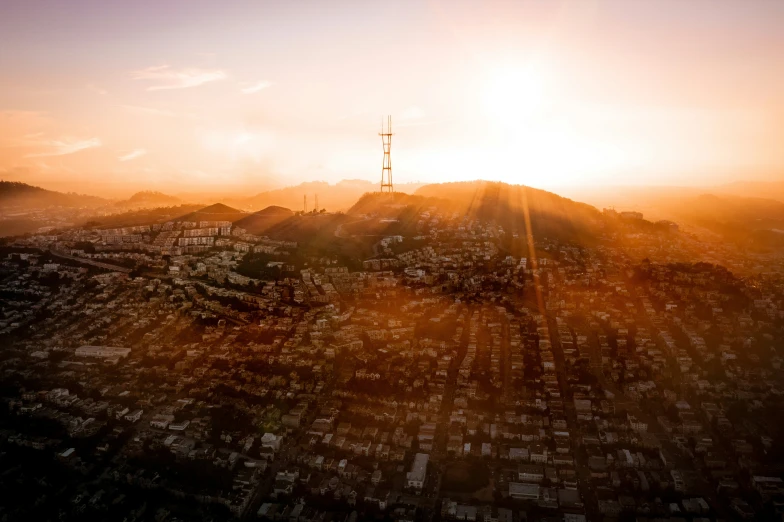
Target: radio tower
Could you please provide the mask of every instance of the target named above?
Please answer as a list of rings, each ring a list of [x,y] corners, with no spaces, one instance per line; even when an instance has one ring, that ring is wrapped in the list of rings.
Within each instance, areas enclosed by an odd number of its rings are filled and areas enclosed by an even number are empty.
[[[304,195],[303,196],[303,213],[306,214],[307,212],[307,198],[306,194]]]
[[[380,136],[382,137],[382,142],[384,153],[382,166],[381,181],[380,189],[382,193],[386,192],[390,193],[394,193],[392,175],[391,158],[390,154],[391,150],[392,133],[391,128],[391,116],[388,116],[387,125],[387,131],[384,133],[384,128],[383,117],[382,119]]]

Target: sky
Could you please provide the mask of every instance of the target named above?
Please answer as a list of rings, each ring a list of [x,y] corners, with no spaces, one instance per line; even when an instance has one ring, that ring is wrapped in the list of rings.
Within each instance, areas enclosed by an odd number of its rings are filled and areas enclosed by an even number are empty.
[[[657,0],[377,1],[366,0],[270,1],[136,0],[122,3],[99,0],[2,0],[0,24],[0,178],[62,190],[119,197],[144,188],[172,193],[257,191],[304,181],[354,179],[380,180],[382,148],[378,134],[384,114],[393,118],[392,163],[395,183],[489,179],[553,189],[565,186],[642,185],[713,185],[741,180],[784,180],[784,2],[777,0]]]

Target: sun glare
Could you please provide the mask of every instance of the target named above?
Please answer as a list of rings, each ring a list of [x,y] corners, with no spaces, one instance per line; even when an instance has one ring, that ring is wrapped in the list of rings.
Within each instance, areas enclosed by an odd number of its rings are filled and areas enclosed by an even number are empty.
[[[517,124],[524,120],[535,116],[545,107],[546,97],[544,75],[532,66],[505,66],[492,71],[489,75],[482,93],[482,103],[485,114],[495,123],[505,127]]]

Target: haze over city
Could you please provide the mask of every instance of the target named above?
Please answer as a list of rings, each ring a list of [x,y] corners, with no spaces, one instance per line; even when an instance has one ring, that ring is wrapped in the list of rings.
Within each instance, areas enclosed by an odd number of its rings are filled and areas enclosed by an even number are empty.
[[[784,0],[403,0],[252,0],[3,0],[0,9],[0,522],[458,522],[782,522],[784,518],[784,33]]]
[[[695,1],[629,2],[625,1],[425,2],[230,2],[228,6],[209,1],[62,2],[12,1],[3,2],[0,97],[0,177],[55,189],[121,198],[147,188],[172,193],[212,190],[226,193],[291,185],[304,181],[377,180],[380,163],[377,132],[382,115],[392,114],[395,122],[395,173],[397,182],[436,182],[487,179],[547,188],[607,185],[715,185],[738,180],[784,180],[784,69],[784,7],[781,2]]]

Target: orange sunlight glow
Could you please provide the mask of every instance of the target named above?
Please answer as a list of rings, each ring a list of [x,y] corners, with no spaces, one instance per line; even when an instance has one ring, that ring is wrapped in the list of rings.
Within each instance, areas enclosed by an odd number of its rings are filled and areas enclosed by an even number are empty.
[[[493,121],[508,130],[512,130],[525,124],[533,118],[537,120],[547,104],[546,81],[543,73],[532,66],[523,67],[507,65],[491,71],[487,77],[482,95],[482,105],[485,112]]]
[[[391,113],[397,133],[392,151],[396,183],[485,179],[527,184],[554,190],[570,185],[659,184],[700,184],[783,176],[784,74],[778,65],[784,58],[783,7],[775,1],[750,9],[742,2],[722,2],[710,8],[711,17],[700,2],[631,2],[611,0],[532,2],[430,0],[395,4],[334,0],[328,9],[313,1],[314,12],[292,2],[240,2],[234,9],[216,9],[210,2],[175,0],[164,9],[152,1],[100,3],[100,14],[89,1],[49,3],[44,10],[16,0],[4,4],[0,30],[8,42],[0,52],[9,80],[0,83],[0,177],[60,190],[79,191],[85,184],[102,195],[125,196],[131,191],[152,189],[175,193],[217,187],[239,191],[272,184],[357,179],[377,182],[381,151],[377,135],[378,116]],[[357,43],[375,41],[379,34],[406,35],[381,48]]]

